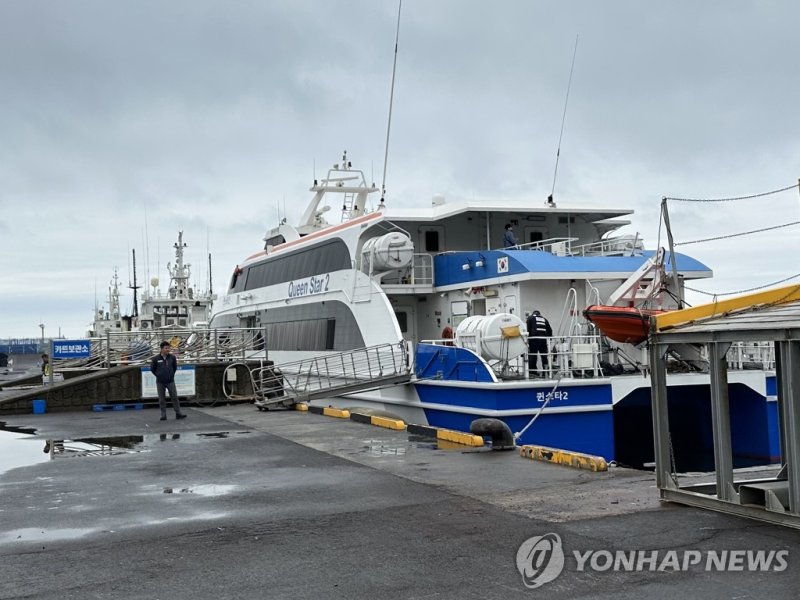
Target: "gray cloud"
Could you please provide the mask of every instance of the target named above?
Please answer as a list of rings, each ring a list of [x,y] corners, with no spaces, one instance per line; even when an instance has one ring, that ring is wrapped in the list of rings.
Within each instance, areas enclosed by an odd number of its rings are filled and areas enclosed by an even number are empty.
[[[207,234],[214,257],[215,287],[221,291],[233,266],[260,246],[264,230],[275,224],[285,196],[290,219],[297,219],[307,200],[315,162],[318,175],[347,148],[353,160],[380,183],[397,5],[393,2],[221,2],[217,1],[135,2],[8,0],[0,4],[0,236],[4,250],[0,257],[0,335],[35,333],[40,317],[77,335],[91,316],[95,280],[106,282],[115,264],[124,267],[129,246],[143,254],[146,211],[152,271],[171,258],[170,247],[177,230],[185,228],[195,264],[204,260]],[[389,202],[424,206],[437,191],[452,199],[525,197],[540,203],[549,193],[574,39],[581,35],[555,193],[560,205],[636,207],[634,225],[653,246],[658,233],[658,204],[662,195],[718,196],[739,195],[791,184],[799,174],[800,84],[795,74],[800,45],[795,30],[800,8],[777,2],[676,2],[659,5],[631,1],[549,3],[506,0],[493,3],[408,0],[404,3],[388,176]],[[789,230],[785,236],[743,238],[735,244],[685,248],[715,268],[719,280],[704,285],[736,289],[790,275],[799,244]],[[675,238],[691,239],[798,219],[797,197],[788,195],[734,206],[681,206],[674,209]],[[44,317],[37,289],[46,289],[48,305],[58,307]],[[741,260],[742,249],[770,264]]]

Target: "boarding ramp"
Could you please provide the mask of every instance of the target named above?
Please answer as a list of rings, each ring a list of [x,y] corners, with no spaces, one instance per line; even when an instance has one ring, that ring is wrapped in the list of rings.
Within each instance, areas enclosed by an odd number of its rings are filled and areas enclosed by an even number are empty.
[[[402,342],[397,344],[385,344],[362,348],[334,354],[329,354],[278,365],[261,366],[248,370],[256,406],[260,411],[273,407],[288,407],[298,403],[333,396],[345,395],[408,382],[412,375],[407,345]],[[239,399],[230,393],[231,373],[241,371],[242,363],[234,363],[227,368],[223,377],[223,391],[229,399]],[[233,381],[239,376],[234,374]]]

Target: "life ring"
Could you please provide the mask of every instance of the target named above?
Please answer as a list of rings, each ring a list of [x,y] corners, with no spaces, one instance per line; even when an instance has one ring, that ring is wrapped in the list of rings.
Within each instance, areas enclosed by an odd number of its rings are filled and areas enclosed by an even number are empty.
[[[453,329],[449,326],[445,326],[441,334],[441,338],[447,340],[452,340],[454,337],[454,333]],[[453,346],[452,342],[448,341],[443,345],[449,346]]]

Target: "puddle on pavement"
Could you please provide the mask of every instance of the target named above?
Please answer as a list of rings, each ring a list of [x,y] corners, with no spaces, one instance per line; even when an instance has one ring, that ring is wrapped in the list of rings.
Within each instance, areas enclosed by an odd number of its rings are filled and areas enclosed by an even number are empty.
[[[36,428],[10,426],[0,420],[0,474],[19,467],[29,466],[48,461],[52,458],[130,454],[150,451],[148,447],[167,441],[177,441],[190,442],[211,439],[223,439],[236,435],[250,434],[251,431],[215,432],[192,434],[169,433],[153,434],[142,436],[119,436],[83,437],[72,439],[59,439],[47,440],[35,436]]]
[[[225,495],[236,489],[236,485],[220,484],[202,484],[181,488],[165,487],[162,493],[173,494],[193,494],[206,497],[215,497]]]
[[[78,539],[99,530],[91,528],[69,528],[51,529],[29,528],[24,528],[0,533],[0,542],[46,542],[72,540]]]
[[[382,440],[367,440],[362,449],[368,456],[385,456],[389,455],[398,456],[403,456],[409,453],[419,450],[441,450],[450,451],[467,452],[471,450],[465,446],[444,440],[440,440],[428,437],[416,435],[408,435],[408,441],[404,442],[395,443]]]
[[[200,438],[209,438],[224,439],[229,437],[232,435],[240,435],[252,433],[249,431],[239,431],[231,433],[232,432],[224,431],[223,432],[197,433],[196,436]]]
[[[0,431],[0,474],[15,468],[37,464],[43,462],[49,461],[49,454],[45,454],[42,447],[43,441],[34,437],[31,433],[23,433],[11,431]]]

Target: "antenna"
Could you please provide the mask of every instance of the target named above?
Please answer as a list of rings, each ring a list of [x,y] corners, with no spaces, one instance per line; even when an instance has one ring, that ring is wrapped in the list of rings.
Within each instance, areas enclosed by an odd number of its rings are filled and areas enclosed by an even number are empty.
[[[133,317],[139,317],[138,302],[138,298],[137,291],[141,286],[137,285],[136,267],[135,250],[136,249],[132,249],[133,279],[133,284],[128,287],[133,290]]]
[[[208,256],[208,274],[209,296],[213,296],[213,290],[212,269],[211,254],[209,251]]]
[[[555,207],[554,196],[554,192],[556,183],[558,166],[567,110],[570,91],[578,45],[579,36],[576,33],[576,38],[569,77],[563,112],[560,132],[555,165],[553,181],[551,192],[547,200],[547,206]]]
[[[385,193],[386,187],[385,187],[387,168],[389,143],[393,102],[393,97],[395,80],[399,38],[400,20],[402,4],[402,0],[398,0],[398,12],[394,53],[393,66],[390,93],[390,97],[388,118],[384,160],[383,175],[381,190],[380,209],[384,208]]]

